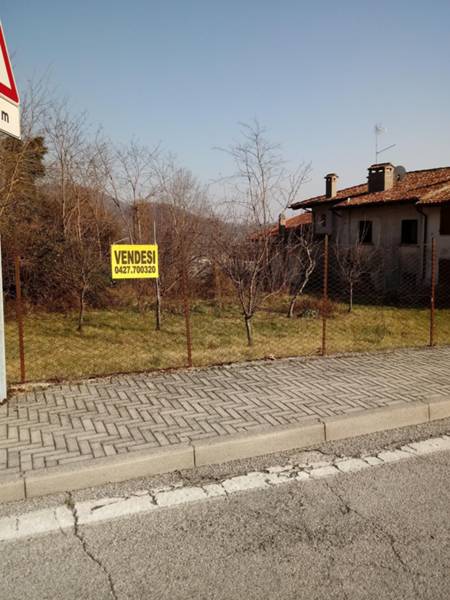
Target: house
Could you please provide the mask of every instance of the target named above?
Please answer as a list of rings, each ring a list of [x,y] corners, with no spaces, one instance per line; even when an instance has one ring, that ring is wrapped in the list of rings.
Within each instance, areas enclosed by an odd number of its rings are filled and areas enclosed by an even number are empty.
[[[271,238],[285,242],[299,236],[303,236],[311,231],[312,223],[312,216],[311,212],[302,212],[302,213],[289,218],[285,217],[284,212],[279,215],[278,223],[267,228],[252,234],[251,238],[255,240]]]
[[[306,235],[311,228],[312,224],[312,214],[309,212],[303,212],[287,219],[284,214],[280,214],[279,218],[278,225],[268,230],[268,235],[272,237],[276,236],[285,240],[300,236]]]
[[[430,285],[432,271],[431,244],[434,238],[436,245],[436,277],[441,289],[450,292],[450,167],[444,167],[406,172],[405,167],[395,166],[390,163],[372,164],[368,169],[367,183],[337,190],[338,177],[334,172],[326,175],[325,194],[292,204],[291,208],[295,210],[309,209],[312,214],[313,229],[316,238],[328,234],[331,244],[345,248],[360,247],[362,251],[373,252],[376,248],[382,257],[382,275],[376,284],[388,291],[405,285],[425,288]]]

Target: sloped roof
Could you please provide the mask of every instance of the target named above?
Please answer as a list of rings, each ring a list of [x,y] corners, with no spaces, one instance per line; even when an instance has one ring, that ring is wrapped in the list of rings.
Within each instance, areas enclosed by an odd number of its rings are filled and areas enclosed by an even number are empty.
[[[312,223],[312,214],[309,212],[305,212],[290,218],[286,219],[285,223],[286,229],[290,230],[295,229],[302,226],[307,225]],[[268,235],[277,235],[279,231],[279,226],[277,225],[269,229],[267,232]]]
[[[371,204],[380,204],[396,202],[412,202],[422,205],[450,202],[450,167],[440,167],[432,169],[420,170],[407,172],[403,179],[395,183],[393,188],[383,191],[369,193],[367,183],[345,188],[338,191],[335,197],[329,198],[324,195],[314,197],[292,204],[291,209],[303,209],[325,204],[331,204],[338,209]]]
[[[300,214],[290,218],[286,219],[285,223],[286,229],[290,230],[294,230],[305,225],[312,224],[312,212],[304,212]],[[272,226],[265,230],[261,230],[251,236],[252,239],[260,239],[266,236],[277,236],[279,232],[279,224]]]

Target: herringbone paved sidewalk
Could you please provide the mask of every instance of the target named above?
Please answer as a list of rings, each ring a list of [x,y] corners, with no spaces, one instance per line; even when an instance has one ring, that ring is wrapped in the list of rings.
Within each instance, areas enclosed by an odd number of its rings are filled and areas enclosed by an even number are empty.
[[[152,375],[124,375],[72,384],[55,385],[46,389],[17,394],[5,405],[0,408],[0,472],[11,474],[155,447],[175,445],[199,439],[245,432],[262,425],[267,427],[290,424],[311,416],[323,417],[400,402],[406,402],[450,395],[450,347],[430,350],[401,350],[392,353],[329,358],[281,360]]]

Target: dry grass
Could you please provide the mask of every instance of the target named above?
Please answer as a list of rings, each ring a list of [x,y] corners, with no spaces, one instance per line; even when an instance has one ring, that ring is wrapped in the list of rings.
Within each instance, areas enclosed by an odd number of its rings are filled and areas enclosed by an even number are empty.
[[[76,333],[76,319],[74,313],[68,315],[41,313],[27,315],[25,322],[25,339],[27,380],[61,379],[184,366],[186,357],[183,315],[174,311],[164,314],[163,331],[154,332],[154,318],[151,312],[143,315],[135,310],[93,310],[88,313],[83,334]],[[193,358],[195,366],[238,361],[274,356],[314,355],[320,351],[322,324],[315,311],[306,311],[305,316],[289,320],[285,316],[286,300],[279,297],[254,318],[255,344],[252,348],[246,346],[244,327],[238,308],[229,302],[220,310],[213,303],[197,302],[192,306]],[[427,345],[429,332],[429,310],[385,307],[357,306],[350,315],[344,307],[337,305],[327,325],[329,352],[366,351]],[[8,381],[15,382],[19,381],[19,362],[16,324],[13,320],[6,323]],[[437,311],[436,326],[438,343],[450,343],[450,309]]]

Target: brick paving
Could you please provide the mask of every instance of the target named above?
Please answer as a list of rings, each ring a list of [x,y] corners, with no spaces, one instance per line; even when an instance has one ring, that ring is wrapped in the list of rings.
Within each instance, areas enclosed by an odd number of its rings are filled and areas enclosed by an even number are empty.
[[[170,446],[201,439],[240,433],[264,426],[271,427],[299,422],[306,417],[325,417],[402,402],[426,400],[432,397],[448,397],[450,393],[450,346],[432,349],[400,350],[392,353],[326,358],[281,360],[158,374],[132,374],[65,384],[15,394],[8,403],[0,407],[0,474],[11,474],[152,448]]]

